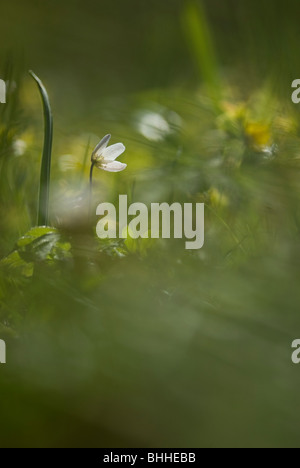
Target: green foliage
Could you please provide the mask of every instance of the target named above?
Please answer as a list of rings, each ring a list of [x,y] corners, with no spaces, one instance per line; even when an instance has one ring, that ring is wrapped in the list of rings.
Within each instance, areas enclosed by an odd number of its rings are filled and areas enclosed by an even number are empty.
[[[55,228],[37,227],[32,229],[17,241],[15,250],[0,262],[0,266],[12,276],[14,275],[18,276],[31,277],[34,271],[34,265],[42,263],[52,264],[55,262],[60,262],[71,258],[70,249],[71,247],[69,243],[62,241],[60,233]]]

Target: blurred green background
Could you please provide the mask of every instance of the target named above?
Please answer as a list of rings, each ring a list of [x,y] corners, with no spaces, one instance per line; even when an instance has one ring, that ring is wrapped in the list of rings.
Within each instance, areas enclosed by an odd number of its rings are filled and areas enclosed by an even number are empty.
[[[298,447],[300,369],[291,363],[291,342],[300,336],[299,293],[300,178],[300,107],[291,103],[291,82],[300,76],[298,16],[300,12],[299,1],[219,0],[127,0],[53,0],[47,3],[37,0],[13,0],[1,3],[0,58],[0,78],[7,80],[7,104],[0,104],[0,338],[7,342],[7,364],[0,367],[0,447]],[[89,159],[92,149],[106,133],[112,133],[112,144],[122,140],[128,151],[119,159],[129,165],[120,175],[95,171],[93,205],[106,201],[117,202],[119,194],[127,194],[132,202],[205,202],[205,247],[199,251],[185,251],[183,241],[99,241],[95,234],[96,216],[92,228],[86,221],[86,195],[88,188]],[[51,228],[36,228],[37,203],[43,134],[42,108],[36,87],[27,70],[33,69],[47,86],[54,117],[54,139],[51,186]]]

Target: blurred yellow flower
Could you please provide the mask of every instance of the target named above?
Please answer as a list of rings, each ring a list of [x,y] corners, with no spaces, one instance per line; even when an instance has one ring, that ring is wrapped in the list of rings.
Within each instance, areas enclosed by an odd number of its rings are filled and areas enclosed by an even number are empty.
[[[241,102],[236,104],[235,104],[228,102],[223,102],[222,105],[224,112],[224,113],[229,119],[237,121],[238,120],[243,120],[245,116],[246,110],[245,104]]]
[[[229,204],[229,200],[227,196],[223,193],[220,192],[217,188],[213,187],[208,191],[210,203],[214,207],[227,207]]]
[[[267,124],[265,124],[257,122],[248,122],[245,126],[245,132],[251,143],[255,146],[265,146],[270,144],[271,142],[271,135],[270,126]]]

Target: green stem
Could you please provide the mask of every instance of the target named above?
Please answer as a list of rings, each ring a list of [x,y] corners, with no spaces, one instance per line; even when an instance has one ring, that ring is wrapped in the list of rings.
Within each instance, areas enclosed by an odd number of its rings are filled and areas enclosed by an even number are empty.
[[[48,94],[41,80],[30,70],[29,73],[37,83],[41,96],[43,105],[44,117],[44,143],[41,168],[40,179],[39,204],[38,207],[38,226],[47,226],[49,222],[49,204],[50,184],[51,162],[53,131],[53,121],[51,109]]]
[[[95,166],[95,161],[92,161],[90,172],[90,179],[89,196],[89,217],[91,217],[91,211],[92,201],[92,197],[93,179],[93,170]]]

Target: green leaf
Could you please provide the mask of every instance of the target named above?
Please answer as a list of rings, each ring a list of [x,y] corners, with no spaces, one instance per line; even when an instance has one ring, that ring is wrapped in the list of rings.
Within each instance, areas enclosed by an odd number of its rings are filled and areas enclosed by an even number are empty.
[[[15,251],[0,261],[0,267],[12,274],[16,273],[23,277],[32,277],[34,266],[37,263],[44,262],[51,264],[71,258],[71,247],[70,243],[62,241],[60,233],[57,229],[48,227],[35,227],[18,240]]]
[[[21,248],[31,243],[35,240],[40,238],[48,234],[55,234],[59,235],[58,230],[54,228],[46,227],[37,227],[33,228],[29,231],[22,237],[18,240],[17,245],[16,243],[17,248]]]
[[[27,262],[22,258],[17,250],[16,250],[0,261],[0,266],[2,270],[7,272],[9,276],[11,275],[15,275],[15,273],[20,276],[26,278],[30,278],[33,273],[33,264]]]
[[[40,178],[40,191],[39,196],[38,219],[38,225],[43,226],[48,225],[49,202],[50,186],[51,159],[53,134],[53,121],[51,109],[48,94],[41,80],[31,71],[29,73],[37,83],[41,96],[43,105],[44,115],[44,145],[42,159]]]

